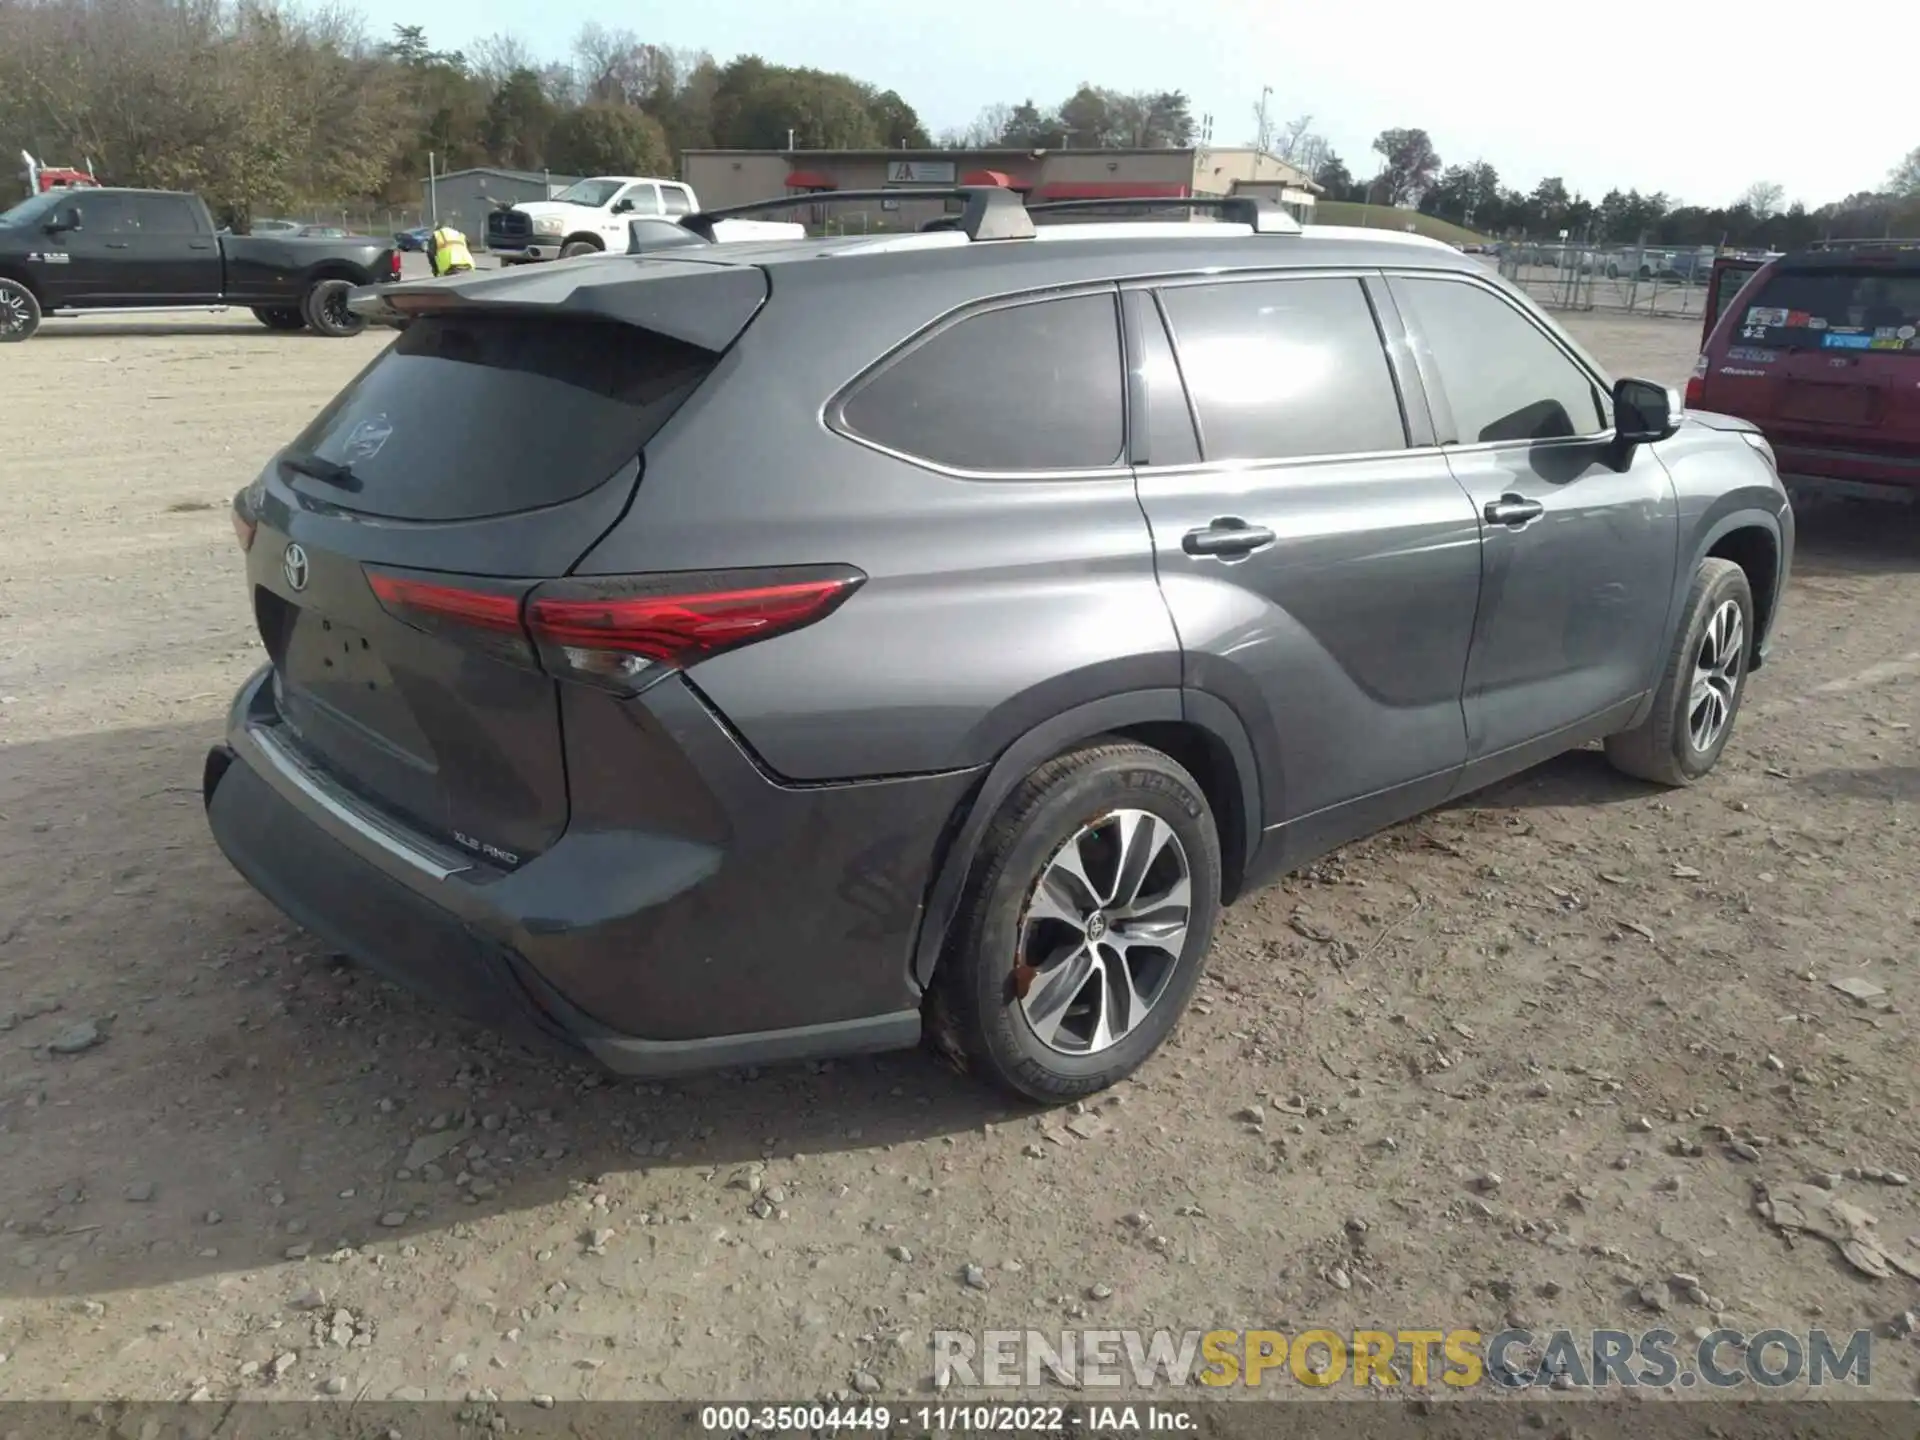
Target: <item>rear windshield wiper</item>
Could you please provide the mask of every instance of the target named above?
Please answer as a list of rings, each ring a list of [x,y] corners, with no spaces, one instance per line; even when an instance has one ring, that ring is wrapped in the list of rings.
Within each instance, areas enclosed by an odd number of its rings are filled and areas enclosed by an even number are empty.
[[[282,456],[282,463],[289,469],[349,492],[357,492],[363,489],[364,482],[347,466],[310,453],[293,452]]]

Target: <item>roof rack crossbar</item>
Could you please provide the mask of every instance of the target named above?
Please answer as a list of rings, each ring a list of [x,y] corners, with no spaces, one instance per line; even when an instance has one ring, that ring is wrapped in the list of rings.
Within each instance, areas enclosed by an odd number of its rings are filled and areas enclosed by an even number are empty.
[[[681,225],[712,241],[716,221],[823,204],[866,203],[907,200],[964,200],[962,213],[933,222],[941,227],[961,230],[972,240],[1031,239],[1035,229],[1019,196],[1010,188],[990,186],[958,186],[954,187],[828,191],[768,199],[694,213],[681,218]]]
[[[1076,211],[1104,211],[1123,208],[1136,209],[1214,210],[1224,222],[1244,224],[1259,233],[1302,234],[1301,224],[1279,204],[1265,197],[1240,195],[1236,196],[1169,197],[1133,196],[1105,198],[1082,198],[1043,202],[1025,207],[1031,216]]]

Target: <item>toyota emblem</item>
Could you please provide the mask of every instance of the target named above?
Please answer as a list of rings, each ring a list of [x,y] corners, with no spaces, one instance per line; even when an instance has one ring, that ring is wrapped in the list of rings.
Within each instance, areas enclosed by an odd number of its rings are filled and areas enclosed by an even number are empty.
[[[289,543],[283,554],[283,572],[291,589],[297,592],[305,590],[309,578],[309,562],[307,554],[298,543]]]

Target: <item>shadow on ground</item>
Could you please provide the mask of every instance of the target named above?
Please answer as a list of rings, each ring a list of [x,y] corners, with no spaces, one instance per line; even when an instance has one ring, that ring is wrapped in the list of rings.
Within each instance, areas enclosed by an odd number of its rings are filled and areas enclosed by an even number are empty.
[[[214,725],[113,732],[8,748],[0,782],[0,1111],[0,1294],[91,1294],[249,1268],[349,1244],[417,1238],[504,1210],[538,1207],[580,1192],[598,1175],[658,1168],[687,1172],[687,1209],[712,1209],[711,1172],[797,1152],[858,1151],[972,1129],[1017,1114],[1012,1104],[922,1052],[655,1084],[627,1082],[442,1021],[429,1005],[331,957],[235,876],[205,831],[197,787]],[[429,1162],[403,1163],[417,1139],[468,1131]],[[84,1024],[104,1038],[75,1055],[48,1049]]]
[[[191,324],[145,321],[104,323],[63,316],[49,318],[33,337],[34,341],[118,338],[202,338],[236,336],[271,337],[288,341],[323,338],[308,332],[274,332],[250,318]]]
[[[1920,569],[1920,504],[1903,504],[1796,497],[1795,503],[1796,539],[1794,578],[1869,575],[1879,573],[1909,573]]]

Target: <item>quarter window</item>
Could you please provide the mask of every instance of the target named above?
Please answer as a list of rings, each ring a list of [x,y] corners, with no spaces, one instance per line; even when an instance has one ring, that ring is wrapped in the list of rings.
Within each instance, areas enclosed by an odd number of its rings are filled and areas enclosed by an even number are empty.
[[[883,367],[856,390],[841,409],[849,430],[888,448],[949,468],[990,472],[1097,469],[1118,463],[1124,440],[1123,375],[1116,305],[1110,292],[1018,304],[975,314],[939,330]]]
[[[1438,279],[1397,279],[1392,283],[1397,302],[1410,313],[1437,370],[1440,386],[1452,412],[1458,444],[1540,440],[1592,435],[1605,428],[1605,416],[1593,380],[1524,315],[1488,290],[1466,282]]]
[[[1369,302],[1358,279],[1301,278],[1168,288],[1161,295],[1183,373],[1199,421],[1201,446],[1208,461],[1277,459],[1403,450],[1407,440],[1398,394]]]

